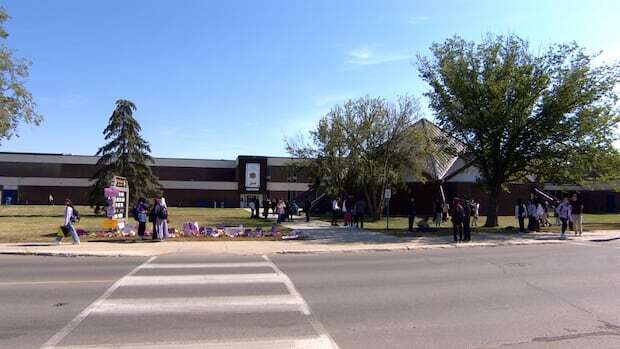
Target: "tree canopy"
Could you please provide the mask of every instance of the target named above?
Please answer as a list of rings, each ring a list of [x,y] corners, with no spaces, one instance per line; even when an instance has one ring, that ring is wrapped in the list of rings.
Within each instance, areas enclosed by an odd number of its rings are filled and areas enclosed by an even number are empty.
[[[477,44],[456,36],[432,45],[430,57],[419,57],[418,67],[421,78],[431,86],[426,94],[440,126],[463,143],[464,149],[460,155],[480,170],[480,182],[490,195],[486,226],[497,226],[497,197],[507,183],[533,178],[539,182],[580,182],[587,178],[605,179],[618,174],[620,156],[612,144],[618,137],[616,131],[620,121],[617,105],[618,97],[614,91],[620,77],[620,64],[595,64],[591,55],[575,43],[551,45],[541,53],[534,53],[527,41],[515,35],[489,35]]]
[[[111,116],[106,127],[103,132],[108,143],[100,148],[96,154],[100,157],[96,164],[97,170],[91,179],[96,181],[91,188],[90,197],[90,204],[98,208],[104,204],[103,189],[109,185],[113,175],[126,177],[130,187],[130,201],[133,202],[140,197],[149,198],[160,194],[161,188],[157,177],[153,174],[149,165],[153,160],[150,154],[150,144],[140,136],[141,127],[132,114],[136,109],[135,103],[122,99],[116,101],[116,107]]]
[[[422,154],[424,147],[420,145],[420,140],[412,126],[414,122],[420,115],[419,105],[415,99],[404,95],[394,104],[380,98],[367,97],[348,101],[342,105],[336,106],[321,119],[315,129],[310,132],[310,143],[304,142],[302,137],[287,142],[287,149],[292,156],[309,160],[304,164],[314,169],[322,189],[334,196],[357,195],[365,198],[372,214],[378,217],[384,205],[383,190],[389,187],[393,188],[403,183],[403,174],[420,175]]]
[[[11,17],[0,7],[0,140],[10,138],[16,134],[16,130],[21,122],[30,123],[37,125],[42,121],[41,115],[36,112],[36,104],[31,94],[25,87],[25,80],[28,76],[28,70],[31,63],[26,60],[15,57],[13,53],[5,44],[8,34],[4,27],[4,23]]]

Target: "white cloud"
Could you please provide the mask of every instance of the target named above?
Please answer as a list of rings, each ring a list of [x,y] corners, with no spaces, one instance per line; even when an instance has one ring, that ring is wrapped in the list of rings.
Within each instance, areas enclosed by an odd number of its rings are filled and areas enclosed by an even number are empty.
[[[415,24],[428,21],[432,18],[429,16],[423,15],[419,15],[414,17],[410,20],[410,23]]]
[[[362,47],[351,50],[348,55],[349,58],[346,61],[347,64],[360,66],[369,65],[373,65],[407,60],[412,58],[412,56],[408,54],[399,53],[391,52],[377,52],[376,50],[369,47]]]
[[[318,107],[332,106],[334,104],[353,98],[353,96],[357,95],[357,93],[350,92],[348,93],[340,93],[322,96],[321,96],[315,100],[315,106]]]

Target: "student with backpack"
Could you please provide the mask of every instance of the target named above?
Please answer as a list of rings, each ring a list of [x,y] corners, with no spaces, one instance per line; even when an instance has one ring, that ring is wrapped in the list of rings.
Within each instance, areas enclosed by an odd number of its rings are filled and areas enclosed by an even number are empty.
[[[164,197],[159,199],[159,204],[156,211],[156,215],[155,219],[157,228],[158,239],[163,241],[168,238],[168,214],[167,205]]]
[[[133,215],[134,219],[138,222],[138,233],[137,240],[141,241],[144,237],[145,232],[148,213],[148,209],[145,198],[140,198],[135,208],[134,206]]]
[[[79,245],[80,241],[79,237],[75,229],[74,225],[79,222],[80,218],[79,212],[75,209],[70,199],[65,199],[64,224],[61,228],[66,237],[67,233],[71,235],[74,245]],[[61,243],[63,237],[59,236],[55,242],[57,245]]]

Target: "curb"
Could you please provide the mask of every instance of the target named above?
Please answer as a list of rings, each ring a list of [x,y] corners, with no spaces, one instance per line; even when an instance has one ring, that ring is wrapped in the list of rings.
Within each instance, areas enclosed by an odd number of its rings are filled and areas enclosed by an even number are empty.
[[[449,243],[433,244],[414,246],[409,245],[392,247],[376,247],[362,248],[340,249],[308,249],[276,250],[268,252],[253,252],[241,253],[227,252],[222,254],[231,255],[259,255],[270,254],[283,255],[306,254],[333,253],[350,253],[383,252],[410,251],[421,250],[444,249],[500,247],[507,246],[541,245],[561,244],[571,240],[532,240],[530,241],[496,242],[479,242],[459,244]],[[148,257],[155,255],[168,255],[175,252],[168,251],[157,254],[140,254],[116,253],[81,252],[79,251],[72,252],[64,251],[0,251],[0,255],[50,256],[59,257],[131,257],[135,258]],[[620,237],[608,240],[620,239]],[[210,254],[207,250],[205,253]]]

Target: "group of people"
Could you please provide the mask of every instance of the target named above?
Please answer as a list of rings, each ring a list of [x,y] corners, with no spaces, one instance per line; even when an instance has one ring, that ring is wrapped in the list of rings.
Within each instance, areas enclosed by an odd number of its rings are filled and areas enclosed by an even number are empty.
[[[436,229],[440,227],[442,223],[444,223],[448,221],[449,216],[452,216],[451,212],[453,212],[455,203],[456,204],[457,200],[461,205],[467,205],[470,212],[470,222],[472,227],[477,227],[477,223],[479,215],[480,204],[478,200],[474,198],[470,199],[466,197],[458,198],[460,197],[455,197],[450,204],[447,200],[443,201],[441,199],[437,198],[433,204],[434,221]]]
[[[466,197],[454,197],[451,204],[449,206],[451,219],[453,227],[453,242],[467,242],[471,241],[471,229],[472,225],[476,227],[479,214],[479,203],[474,199],[469,199]]]
[[[266,220],[269,215],[271,208],[271,212],[276,215],[276,219],[278,224],[287,221],[293,222],[294,215],[298,215],[300,208],[298,204],[295,200],[286,201],[281,199],[272,199],[267,197],[263,201],[263,216]],[[254,210],[257,213],[250,218],[259,218],[259,212],[260,208],[258,198],[255,203],[255,208],[249,207]],[[309,217],[308,212],[306,212],[307,219]]]
[[[583,214],[584,206],[576,192],[570,196],[565,196],[559,204],[555,207],[548,202],[534,198],[526,202],[519,199],[515,208],[515,217],[519,223],[519,231],[522,233],[540,231],[540,226],[551,226],[552,224],[549,218],[549,211],[554,211],[556,219],[556,224],[561,226],[561,233],[560,238],[565,240],[567,228],[572,228],[576,236],[581,236],[583,232]],[[525,227],[525,219],[528,219],[527,230]]]
[[[165,198],[163,197],[154,199],[153,206],[150,208],[145,198],[140,198],[133,210],[133,217],[138,223],[137,240],[143,240],[145,235],[147,220],[152,223],[152,240],[159,241],[165,241],[168,237],[168,209]]]
[[[342,199],[335,197],[332,201],[331,205],[332,213],[332,217],[331,226],[338,226],[338,220],[341,215],[343,219],[344,226],[353,227],[364,229],[364,220],[367,209],[366,201],[361,198],[354,200],[354,196],[348,196]]]

